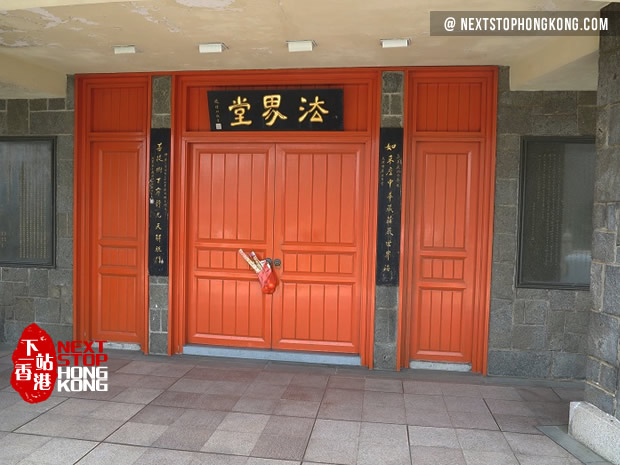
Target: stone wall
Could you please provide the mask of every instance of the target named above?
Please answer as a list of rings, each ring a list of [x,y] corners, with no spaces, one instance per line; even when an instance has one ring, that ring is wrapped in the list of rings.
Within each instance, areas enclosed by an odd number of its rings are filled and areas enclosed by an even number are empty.
[[[535,92],[509,91],[509,69],[501,66],[499,74],[496,179],[491,302],[488,365],[488,374],[546,378],[583,378],[585,373],[586,334],[589,318],[590,297],[587,291],[515,288],[518,229],[520,159],[521,136],[561,136],[594,135],[596,115],[596,92]]]
[[[168,325],[169,307],[168,303],[169,287],[169,277],[157,277],[149,276],[149,352],[155,354],[168,354]],[[152,79],[152,105],[151,128],[171,128],[171,76],[159,76]]]
[[[620,419],[620,378],[618,374],[620,367],[620,23],[618,19],[620,4],[615,3],[601,10],[601,16],[616,15],[608,23],[617,29],[601,33],[599,52],[598,115],[596,136],[597,154],[595,180],[593,225],[594,229],[593,244],[593,260],[591,272],[592,309],[588,336],[585,399],[603,411]]]
[[[5,267],[0,269],[0,340],[13,344],[18,340],[23,330],[28,324],[35,322],[50,334],[54,340],[72,340],[73,306],[72,278],[73,258],[73,180],[74,102],[73,78],[69,76],[67,86],[67,98],[19,100],[0,100],[0,136],[56,136],[56,265],[54,269]]]
[[[396,370],[396,356],[398,329],[398,286],[376,285],[375,308],[374,344],[374,367],[377,369]],[[382,84],[381,127],[403,127],[404,72],[384,72],[382,78]]]

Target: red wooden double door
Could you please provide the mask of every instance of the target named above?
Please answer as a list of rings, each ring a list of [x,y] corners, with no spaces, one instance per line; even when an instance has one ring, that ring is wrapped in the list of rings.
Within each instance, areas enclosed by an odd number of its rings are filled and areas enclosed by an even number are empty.
[[[187,287],[186,341],[191,343],[245,347],[354,353],[360,352],[360,318],[362,314],[362,274],[364,229],[368,223],[368,209],[364,208],[367,195],[369,157],[366,145],[358,143],[238,144],[189,143],[187,147],[188,164]],[[254,250],[261,259],[267,257],[281,260],[281,266],[275,269],[280,282],[274,295],[262,295],[256,276],[237,252],[239,248]]]

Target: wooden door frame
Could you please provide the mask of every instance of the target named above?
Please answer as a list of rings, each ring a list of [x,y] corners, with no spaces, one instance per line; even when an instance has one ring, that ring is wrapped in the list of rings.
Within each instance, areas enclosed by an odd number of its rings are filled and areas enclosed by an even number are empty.
[[[410,341],[410,331],[413,308],[411,300],[412,294],[406,287],[410,279],[409,272],[412,268],[414,243],[413,230],[413,215],[407,215],[407,205],[413,192],[413,184],[415,177],[414,149],[416,140],[412,125],[415,113],[413,91],[408,85],[414,73],[438,77],[482,77],[486,79],[489,86],[486,96],[490,100],[486,107],[485,123],[484,130],[479,133],[457,133],[441,132],[421,134],[418,140],[440,141],[448,139],[452,141],[477,141],[481,143],[481,152],[489,160],[482,175],[481,212],[480,221],[482,225],[478,232],[478,243],[485,245],[476,258],[476,266],[479,270],[474,287],[474,308],[478,310],[474,318],[474,324],[472,350],[472,371],[487,375],[488,340],[490,308],[491,275],[493,236],[493,212],[494,200],[497,105],[497,80],[498,68],[494,66],[465,66],[461,67],[432,67],[404,68],[404,112],[403,179],[401,222],[400,278],[398,306],[397,368],[409,367]],[[406,232],[412,233],[407,237]]]
[[[187,151],[188,144],[197,142],[210,143],[294,143],[317,142],[317,136],[321,137],[320,142],[352,142],[366,144],[370,158],[370,171],[367,176],[369,209],[368,222],[362,240],[364,250],[375,250],[376,239],[377,197],[378,169],[378,148],[379,116],[381,93],[381,68],[349,69],[293,70],[221,71],[194,73],[177,73],[173,75],[172,98],[172,127],[170,231],[171,257],[170,266],[168,354],[182,353],[186,338],[186,321],[187,218],[188,212],[187,198],[188,174]],[[189,132],[185,130],[187,126],[186,96],[188,87],[195,85],[214,87],[223,86],[289,86],[296,85],[361,84],[368,86],[367,131],[317,132],[254,132],[248,133],[230,132],[216,133],[208,131],[198,132]],[[362,313],[360,317],[360,355],[362,364],[372,369],[373,359],[376,254],[370,252],[362,263],[362,281],[360,287]]]
[[[73,315],[74,319],[73,332],[73,340],[88,340],[92,339],[91,328],[91,307],[93,299],[93,290],[90,285],[92,264],[91,255],[94,249],[94,242],[91,237],[92,229],[92,216],[90,206],[92,200],[91,189],[92,159],[90,152],[90,144],[95,141],[104,141],[111,137],[109,133],[90,133],[89,128],[90,120],[87,105],[87,95],[93,87],[115,87],[129,84],[142,83],[147,80],[146,134],[139,132],[128,132],[120,134],[114,134],[115,140],[131,142],[146,142],[146,171],[148,179],[149,161],[151,102],[151,73],[133,73],[116,75],[75,75],[74,161],[74,205],[73,248],[74,258],[73,281]],[[143,320],[144,328],[141,342],[141,350],[148,355],[149,311],[148,298],[149,294],[148,253],[142,257],[138,257],[138,266],[143,267],[145,279],[144,286],[144,316]],[[144,241],[148,244],[148,193],[146,196]]]

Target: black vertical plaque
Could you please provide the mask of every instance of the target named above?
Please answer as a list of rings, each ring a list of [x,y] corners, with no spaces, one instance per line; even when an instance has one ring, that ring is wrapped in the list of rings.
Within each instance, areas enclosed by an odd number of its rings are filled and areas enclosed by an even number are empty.
[[[169,182],[170,150],[171,130],[166,128],[151,129],[150,152],[149,201],[149,275],[154,276],[168,276],[169,218]]]
[[[397,286],[399,281],[400,234],[401,216],[402,180],[402,160],[403,128],[381,128],[380,133],[379,166],[378,207],[377,247],[377,258],[376,281],[378,285]]]

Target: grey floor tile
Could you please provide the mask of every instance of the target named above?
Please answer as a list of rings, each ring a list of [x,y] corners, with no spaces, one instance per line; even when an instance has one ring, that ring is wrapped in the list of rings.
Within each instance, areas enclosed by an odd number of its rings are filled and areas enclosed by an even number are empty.
[[[470,384],[448,383],[442,383],[441,388],[442,394],[445,396],[470,397],[477,398],[482,398],[482,393],[480,389],[479,385]]]
[[[468,429],[457,429],[456,431],[459,442],[463,450],[470,450],[482,452],[495,452],[512,453],[511,448],[501,432],[497,431],[474,430]]]
[[[424,381],[418,381],[404,380],[403,385],[404,393],[412,394],[429,395],[442,395],[441,389],[442,385],[441,383]]]
[[[381,378],[366,378],[364,389],[372,391],[388,392],[399,393],[403,393],[403,387],[402,380],[397,379]]]
[[[442,448],[457,449],[461,448],[457,438],[456,431],[452,428],[423,427],[417,426],[409,426],[409,439],[411,446],[437,447]]]
[[[148,404],[161,394],[164,390],[159,389],[141,388],[131,387],[127,388],[111,399],[116,402],[121,402],[137,404]]]
[[[444,401],[444,397],[440,395],[435,396],[433,395],[427,395],[405,394],[404,399],[405,407],[407,411],[416,412],[446,412],[447,410],[446,405]]]
[[[331,420],[323,420],[319,419],[315,423],[306,452],[305,457],[305,461],[316,462],[346,464],[354,465],[356,463],[359,437],[361,424],[358,422],[354,422]]]
[[[359,377],[351,377],[335,375],[330,377],[327,386],[328,389],[334,389],[357,390],[364,390],[365,382],[365,378]]]
[[[20,462],[20,465],[32,464],[45,465],[63,465],[75,463],[79,460],[95,447],[99,443],[95,442],[62,438],[53,438],[44,444]]]
[[[573,457],[557,457],[534,455],[527,456],[525,455],[517,454],[516,456],[520,464],[521,465],[582,465],[582,462]]]
[[[552,388],[542,387],[520,387],[516,389],[521,397],[525,401],[552,401],[557,402],[561,401],[560,397],[556,394]]]
[[[231,411],[239,400],[240,398],[239,396],[219,394],[208,394],[210,393],[201,395],[200,399],[197,405],[194,406],[194,408],[199,408],[211,410]]]
[[[480,413],[489,413],[485,400],[481,398],[469,397],[464,397],[444,396],[444,401],[449,412],[457,412]]]
[[[226,455],[222,454],[206,453],[193,453],[192,456],[193,457],[187,465],[247,465],[247,457],[243,456]]]
[[[41,447],[51,439],[50,437],[11,433],[0,439],[1,462],[4,465],[10,465],[17,464],[20,460],[24,459]]]
[[[280,399],[277,404],[274,410],[274,414],[279,415],[314,418],[316,417],[321,404],[320,402],[285,399]]]
[[[82,459],[78,463],[78,465],[134,465],[138,458],[144,454],[148,449],[141,447],[103,443],[96,447]]]
[[[546,456],[565,457],[569,456],[568,452],[546,436],[515,433],[503,433],[515,454],[526,455],[535,455]]]
[[[288,417],[280,416],[271,416],[264,429],[263,428],[263,433],[267,435],[273,435],[285,437],[297,437],[306,439],[310,436],[314,423],[313,419],[305,418]]]
[[[447,412],[437,412],[415,411],[408,409],[406,411],[406,421],[408,425],[438,427],[443,427],[448,428],[452,427],[452,422]]]
[[[150,446],[170,427],[166,425],[159,425],[142,423],[128,422],[123,425],[104,441],[109,442],[125,444],[141,446]]]
[[[167,389],[170,391],[195,393],[202,394],[206,393],[212,381],[198,379],[188,378],[180,378],[172,385]]]
[[[299,373],[294,375],[291,379],[289,383],[290,386],[312,387],[315,388],[324,389],[327,385],[328,380],[329,376],[322,374],[313,374]]]
[[[238,432],[259,434],[263,432],[264,429],[271,417],[267,415],[232,412],[226,415],[217,428],[218,431]]]
[[[186,410],[182,408],[158,406],[154,405],[148,405],[136,414],[131,420],[133,422],[160,425],[169,425],[175,422]]]
[[[471,450],[463,450],[463,452],[467,465],[519,465],[519,463],[514,455],[510,452],[495,452]]]
[[[179,379],[175,377],[162,376],[148,375],[141,375],[135,387],[140,387],[147,386],[152,389],[167,389]]]
[[[276,372],[271,371],[267,372],[261,372],[256,376],[255,381],[273,385],[282,385],[287,386],[291,381],[294,375],[293,373],[285,372]]]
[[[194,410],[188,409],[184,409],[184,412],[174,421],[173,426],[182,427],[191,427],[198,426],[215,430],[228,413],[221,411],[214,411],[198,409]]]
[[[298,386],[294,385],[290,385],[281,396],[282,399],[320,402],[322,400],[324,392],[324,388],[310,387]]]
[[[466,465],[465,459],[461,450],[448,448],[438,447],[416,446],[411,446],[411,460],[413,465]]]
[[[454,428],[477,429],[498,431],[499,428],[493,416],[489,413],[475,413],[453,412],[449,412],[448,414]]]
[[[82,416],[88,418],[108,420],[127,421],[145,407],[141,404],[135,404],[115,402],[105,402],[93,411]]]
[[[124,421],[81,417],[77,417],[77,421],[73,423],[58,436],[63,437],[96,441],[102,441],[108,436],[122,425]]]
[[[205,452],[248,456],[254,448],[260,436],[260,433],[255,433],[232,431],[216,430],[204,445],[201,450]]]
[[[519,401],[513,401],[498,399],[486,399],[486,402],[492,414],[520,416],[536,416],[536,412],[532,411],[529,407],[527,402]]]
[[[166,391],[152,401],[152,404],[172,407],[193,408],[197,408],[203,394],[183,392]]]
[[[192,451],[200,451],[206,443],[215,430],[214,428],[199,426],[192,426],[191,428],[186,426],[176,426],[172,425],[166,429],[152,445],[156,447],[170,449]]]
[[[248,385],[247,383],[231,381],[222,381],[216,380],[210,382],[207,389],[207,393],[214,394],[222,394],[242,396],[248,389]]]
[[[242,412],[266,414],[273,414],[279,402],[279,399],[271,399],[253,398],[244,396],[240,398],[231,411]]]
[[[243,395],[243,397],[255,398],[262,399],[280,399],[289,386],[287,385],[278,385],[270,384],[266,382],[262,381],[256,381],[248,386],[248,388]]]
[[[403,394],[393,393],[388,393],[369,391],[365,391],[362,415],[362,421],[388,423],[405,424],[406,420],[404,398]]]
[[[357,465],[375,465],[379,463],[387,465],[402,465],[410,464],[410,453],[406,427],[401,425],[366,423],[362,423],[360,433]]]
[[[287,461],[283,460],[269,459],[254,457],[250,457],[245,465],[299,465],[299,461]],[[326,464],[329,465],[331,464]]]
[[[304,437],[289,437],[281,435],[268,434],[262,433],[251,453],[252,456],[258,457],[301,461],[307,445],[308,439]]]
[[[518,401],[523,400],[515,388],[506,386],[494,386],[484,385],[478,387],[481,393],[483,398],[487,399],[491,399],[510,400]]]
[[[501,430],[505,432],[511,432],[533,434],[542,434],[536,427],[540,424],[538,419],[536,417],[528,416],[502,415],[493,415]]]
[[[195,456],[191,453],[177,450],[153,449],[147,449],[134,463],[134,465],[190,465],[192,461],[194,461]]]

